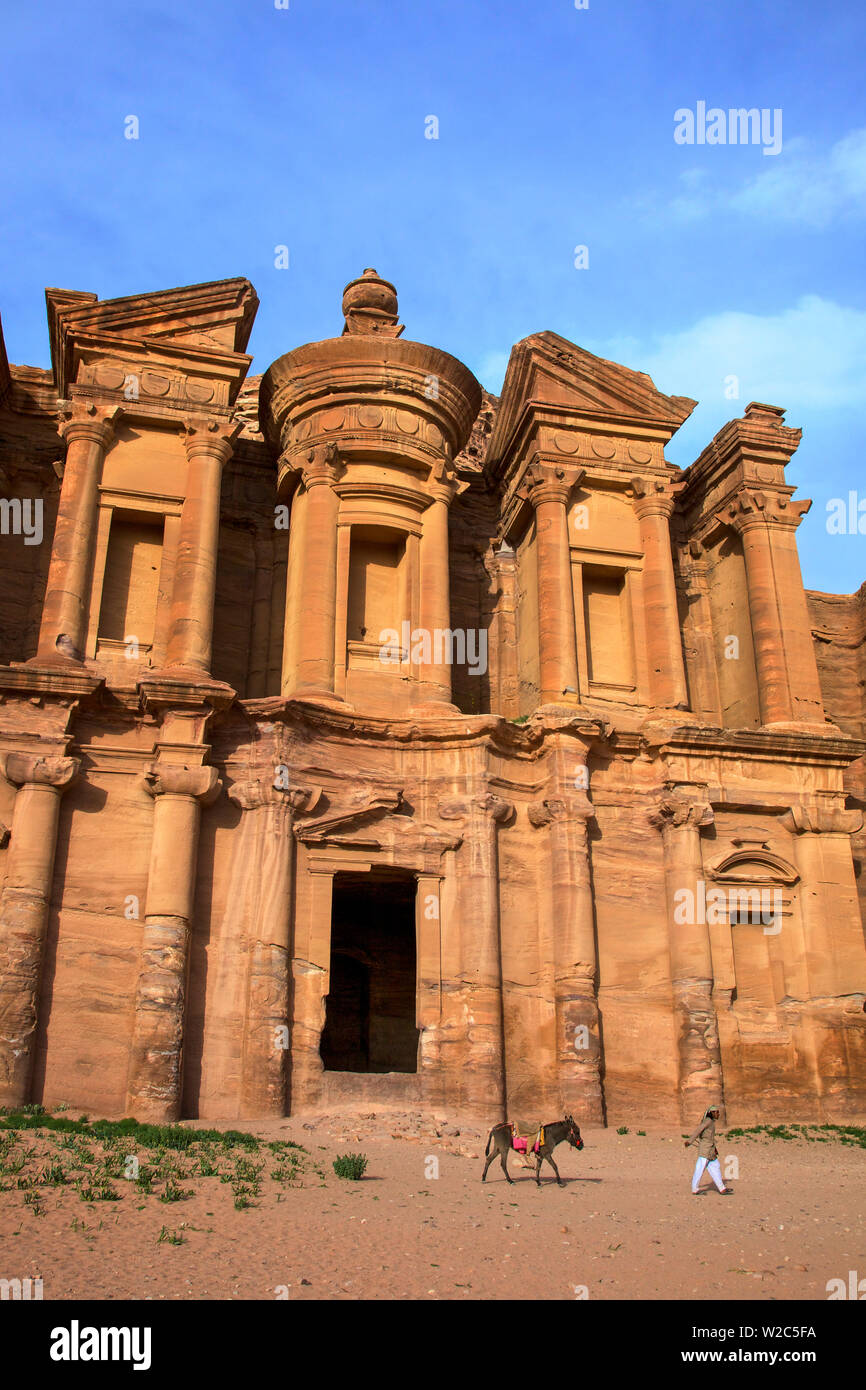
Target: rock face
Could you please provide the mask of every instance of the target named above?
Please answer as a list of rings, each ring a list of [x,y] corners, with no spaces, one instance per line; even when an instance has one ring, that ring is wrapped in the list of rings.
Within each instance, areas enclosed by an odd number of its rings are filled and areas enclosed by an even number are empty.
[[[663,453],[695,402],[661,394],[646,375],[600,359],[547,331],[516,345],[498,401],[451,355],[403,338],[394,287],[370,269],[345,289],[343,335],[293,349],[254,379],[245,350],[257,300],[242,278],[102,303],[89,293],[48,290],[52,371],[0,365],[2,508],[0,611],[0,1103],[59,1102],[141,1118],[226,1120],[383,1105],[430,1115],[529,1122],[569,1111],[584,1125],[646,1120],[690,1125],[713,1102],[734,1122],[780,1117],[835,1120],[866,1114],[866,962],[863,891],[866,708],[865,597],[804,593],[794,533],[804,511],[784,473],[800,437],[777,408],[753,402],[681,473]]]

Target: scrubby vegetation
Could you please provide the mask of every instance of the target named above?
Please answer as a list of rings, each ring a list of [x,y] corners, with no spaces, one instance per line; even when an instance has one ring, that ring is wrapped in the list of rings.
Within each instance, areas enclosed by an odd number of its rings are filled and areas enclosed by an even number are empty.
[[[134,1119],[90,1121],[86,1115],[75,1119],[31,1105],[16,1110],[0,1109],[0,1192],[23,1191],[25,1204],[37,1217],[43,1213],[47,1189],[74,1191],[84,1203],[117,1202],[128,1196],[138,1199],[155,1197],[162,1203],[181,1202],[194,1195],[205,1178],[231,1185],[236,1210],[255,1206],[264,1176],[286,1188],[299,1187],[308,1168],[321,1179],[324,1175],[302,1147],[288,1140],[265,1142],[253,1135],[235,1130],[194,1129],[179,1125],[142,1124]]]
[[[866,1148],[866,1128],[852,1125],[790,1123],[792,1124],[764,1125],[732,1128],[726,1131],[726,1138],[745,1138],[790,1140],[799,1139],[811,1142],[834,1142]]]
[[[337,1157],[333,1163],[334,1170],[338,1177],[354,1180],[361,1180],[368,1165],[368,1158],[362,1154],[345,1154]]]

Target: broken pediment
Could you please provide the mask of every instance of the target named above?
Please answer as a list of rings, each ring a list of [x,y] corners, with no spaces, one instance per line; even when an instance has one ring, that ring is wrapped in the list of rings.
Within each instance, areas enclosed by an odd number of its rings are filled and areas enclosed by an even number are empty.
[[[668,430],[670,437],[688,418],[697,403],[689,397],[668,396],[659,391],[648,375],[596,356],[552,332],[546,331],[521,340],[512,350],[501,396],[497,419],[486,457],[494,466],[507,452],[528,403],[589,419],[627,422],[632,421]]]
[[[462,842],[462,835],[443,832],[439,827],[419,821],[406,812],[410,809],[400,790],[377,793],[365,791],[354,796],[347,802],[335,805],[315,819],[297,823],[294,829],[295,836],[310,849],[326,847],[330,850],[350,850],[381,857],[387,862],[410,864],[417,860],[419,866],[432,859],[436,863],[443,852],[457,848]]]
[[[322,815],[313,820],[307,820],[295,826],[295,836],[306,844],[330,843],[343,840],[348,833],[357,832],[397,810],[403,802],[402,790],[374,793],[365,791],[342,803],[331,807]],[[375,846],[378,842],[365,833],[362,837],[364,844]]]
[[[251,284],[243,276],[233,279],[102,301],[93,293],[47,288],[46,298],[53,372],[60,396],[65,396],[68,385],[74,380],[72,366],[75,343],[124,340],[215,354],[244,354],[259,301]]]

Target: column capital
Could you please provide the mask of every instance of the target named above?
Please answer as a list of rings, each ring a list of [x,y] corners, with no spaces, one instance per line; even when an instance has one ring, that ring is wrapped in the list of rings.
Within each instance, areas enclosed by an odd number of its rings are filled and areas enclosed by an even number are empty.
[[[318,787],[300,787],[282,788],[276,785],[273,774],[263,774],[259,777],[233,783],[227,790],[228,798],[244,810],[254,810],[266,806],[285,806],[295,813],[311,812],[320,804],[323,794],[322,789]]]
[[[514,813],[514,804],[489,792],[476,795],[440,799],[438,806],[438,813],[441,819],[461,819],[475,814],[489,817],[491,821],[501,823],[509,819]]]
[[[839,803],[815,803],[793,806],[780,817],[780,822],[786,830],[796,835],[811,834],[843,834],[847,836],[855,834],[862,828],[864,819],[863,813],[857,809],[847,810]]]
[[[3,772],[7,780],[20,786],[33,785],[50,787],[62,793],[80,771],[80,758],[48,756],[40,754],[9,752],[3,761]]]
[[[235,442],[242,429],[242,421],[228,422],[195,418],[184,421],[183,440],[188,459],[192,460],[196,456],[203,454],[214,458],[224,465],[231,456]]]
[[[716,521],[733,529],[741,536],[754,529],[771,525],[795,530],[812,506],[811,499],[795,500],[782,493],[765,491],[744,485],[715,515]]]
[[[436,460],[432,466],[427,481],[427,491],[434,501],[444,501],[449,507],[455,496],[463,493],[469,486],[468,481],[460,479],[452,458],[450,445],[446,443],[444,455]]]
[[[204,805],[210,804],[218,796],[221,784],[216,768],[209,766],[187,768],[181,765],[155,763],[143,775],[145,789],[155,798],[165,795],[190,797]]]
[[[566,506],[573,489],[583,476],[584,469],[569,468],[556,464],[547,463],[536,457],[530,464],[525,473],[521,490],[525,490],[525,495],[534,508],[548,502],[558,502]]]
[[[684,484],[668,478],[659,478],[647,479],[636,476],[630,480],[633,497],[633,508],[639,520],[652,515],[669,519],[673,511],[677,494],[681,491]]]
[[[310,448],[300,463],[299,469],[304,487],[308,491],[316,486],[334,486],[342,476],[345,470],[345,465],[336,443],[332,441],[326,444]]]
[[[698,784],[677,784],[665,789],[660,801],[650,814],[650,823],[660,830],[690,828],[698,831],[714,822],[714,811],[708,799],[708,789]]]
[[[98,404],[83,398],[79,398],[73,401],[64,401],[60,403],[60,421],[58,429],[67,446],[79,440],[91,441],[105,450],[111,442],[116,425],[121,414],[121,409],[119,405]]]
[[[528,815],[531,824],[537,828],[556,822],[563,823],[579,823],[584,824],[595,815],[594,807],[586,795],[570,797],[553,797],[529,804]]]

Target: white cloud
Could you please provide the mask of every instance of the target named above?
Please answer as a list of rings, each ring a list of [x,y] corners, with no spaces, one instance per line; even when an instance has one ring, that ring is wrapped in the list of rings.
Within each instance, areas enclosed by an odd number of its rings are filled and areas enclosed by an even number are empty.
[[[731,191],[710,184],[706,168],[690,168],[680,176],[680,192],[668,203],[668,212],[679,220],[696,220],[721,210],[727,209],[757,217],[802,224],[817,228],[824,227],[836,218],[847,215],[860,216],[866,214],[866,127],[848,133],[825,153],[817,152],[809,141],[797,138],[786,142],[780,155],[744,184]]]
[[[708,406],[718,405],[727,416],[740,415],[750,399],[785,407],[796,415],[797,408],[828,410],[849,407],[866,407],[866,311],[849,308],[814,295],[805,295],[793,306],[775,315],[758,315],[734,310],[708,316],[679,331],[660,335],[641,347],[632,339],[608,340],[589,349],[648,373],[665,393],[689,395]],[[739,396],[725,395],[731,377],[737,378]]]

